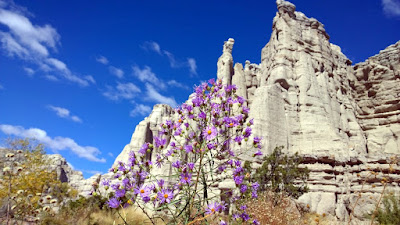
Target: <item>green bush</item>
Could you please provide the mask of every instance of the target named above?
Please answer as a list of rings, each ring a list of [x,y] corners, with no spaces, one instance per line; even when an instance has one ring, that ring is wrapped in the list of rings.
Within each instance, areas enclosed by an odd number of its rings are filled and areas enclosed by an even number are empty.
[[[297,198],[308,191],[306,184],[306,180],[308,179],[309,175],[309,170],[306,168],[300,167],[300,163],[303,161],[303,157],[299,156],[297,153],[291,156],[282,153],[283,146],[275,148],[272,154],[263,158],[264,161],[261,167],[257,169],[254,178],[260,185],[260,191],[264,191],[271,190],[275,192],[284,192],[290,196]]]
[[[400,197],[393,194],[389,194],[384,196],[382,203],[383,203],[383,208],[379,208],[376,215],[375,220],[379,222],[379,224],[386,225],[396,225],[400,224]]]

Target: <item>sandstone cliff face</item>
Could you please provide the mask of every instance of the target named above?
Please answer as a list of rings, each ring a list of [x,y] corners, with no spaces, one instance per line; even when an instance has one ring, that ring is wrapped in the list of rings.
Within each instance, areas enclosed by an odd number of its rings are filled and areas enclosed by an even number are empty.
[[[295,6],[287,1],[277,0],[278,11],[273,21],[271,38],[261,51],[261,61],[259,65],[246,61],[244,65],[234,62],[232,55],[234,40],[230,39],[225,42],[222,54],[217,63],[217,76],[226,84],[235,84],[238,88],[238,94],[247,98],[247,103],[250,108],[250,118],[254,118],[254,134],[263,137],[264,146],[262,150],[265,154],[271,153],[276,146],[285,146],[287,153],[298,152],[306,158],[304,165],[312,171],[308,183],[311,191],[299,198],[299,204],[304,207],[308,204],[313,211],[335,215],[339,220],[346,220],[361,188],[364,193],[360,201],[364,203],[354,209],[354,215],[360,218],[373,209],[376,199],[383,187],[379,178],[366,179],[372,171],[388,171],[391,155],[399,155],[400,115],[400,41],[364,62],[351,67],[352,62],[342,53],[340,47],[329,42],[329,36],[320,22],[313,18],[306,17],[303,13],[295,11]],[[174,116],[171,108],[165,105],[156,105],[150,115],[137,126],[130,142],[116,159],[115,164],[126,159],[130,151],[137,151],[145,141],[152,142],[158,126],[167,119]],[[399,191],[400,167],[396,164],[391,167],[391,178],[386,189]],[[362,188],[362,182],[367,179],[369,181]],[[166,174],[167,170],[157,172]]]

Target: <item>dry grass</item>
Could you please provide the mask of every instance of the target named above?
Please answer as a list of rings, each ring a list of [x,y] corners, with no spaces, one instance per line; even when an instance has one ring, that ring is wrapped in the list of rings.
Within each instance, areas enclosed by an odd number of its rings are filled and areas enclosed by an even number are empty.
[[[124,220],[126,221],[128,225],[139,225],[152,224],[145,214],[141,212],[141,210],[134,207],[131,207],[117,211],[101,210],[100,209],[89,212],[91,213],[86,212],[76,215],[72,218],[67,215],[57,215],[54,217],[50,217],[45,219],[42,224],[57,225],[68,225],[72,224],[77,225],[110,225],[125,224]],[[165,224],[160,220],[155,222],[157,225],[161,225]],[[118,215],[120,214],[124,219],[123,219]]]
[[[256,200],[252,200],[247,203],[248,208],[248,212],[251,212],[252,216],[260,222],[260,224],[267,225],[294,225],[303,224],[302,218],[300,213],[295,204],[290,198],[282,194],[277,195],[273,193],[269,192],[260,193],[260,194]]]
[[[150,224],[151,224],[151,222],[146,216],[144,213],[142,213],[140,209],[134,207],[130,207],[119,211],[120,214],[129,225]],[[123,219],[119,216],[117,212],[109,212],[99,211],[94,213],[90,216],[91,225],[92,224],[102,224],[106,225],[111,224],[109,225],[116,224],[124,224],[124,223]],[[160,220],[158,224],[160,224],[161,225]]]

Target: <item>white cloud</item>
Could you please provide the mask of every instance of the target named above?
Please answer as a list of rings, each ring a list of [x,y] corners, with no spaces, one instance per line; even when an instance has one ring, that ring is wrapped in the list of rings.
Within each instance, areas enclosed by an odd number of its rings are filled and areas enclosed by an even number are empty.
[[[169,105],[172,107],[176,107],[177,105],[177,103],[173,97],[167,97],[162,95],[158,92],[155,89],[151,84],[147,83],[146,84],[146,97],[147,99],[156,103],[168,104]]]
[[[190,70],[191,74],[196,75],[197,75],[197,67],[195,59],[191,58],[188,58],[187,61],[188,66]]]
[[[176,68],[180,67],[180,63],[179,65],[176,60],[174,55],[168,51],[165,51],[164,49],[164,53],[167,57],[170,63],[170,65],[172,68]]]
[[[159,55],[163,55],[167,57],[170,64],[171,68],[180,68],[185,67],[189,68],[191,75],[197,75],[197,67],[196,62],[194,58],[188,58],[186,62],[181,60],[177,60],[174,55],[170,51],[164,50],[162,50],[160,46],[157,42],[151,41],[146,41],[141,47],[146,50],[150,50],[155,52],[159,54]]]
[[[25,72],[26,72],[28,76],[32,76],[35,72],[32,68],[26,67],[23,68]]]
[[[96,83],[95,79],[92,77],[94,76],[88,75],[84,77],[86,78],[85,79],[90,82],[94,84]]]
[[[114,157],[113,153],[109,152],[107,153],[110,157]]]
[[[56,49],[56,46],[59,42],[60,37],[56,30],[52,26],[48,25],[40,26],[33,25],[29,19],[23,15],[19,14],[19,12],[12,11],[10,10],[0,9],[0,23],[6,25],[10,30],[10,37],[14,39],[20,46],[23,46],[24,50],[28,51],[35,55],[47,57],[49,54],[48,48]]]
[[[177,80],[171,80],[167,82],[168,85],[173,87],[177,87],[188,90],[190,89],[189,87],[181,83],[176,81]]]
[[[70,119],[75,122],[77,122],[81,123],[82,121],[79,117],[75,115],[71,115],[70,111],[68,109],[60,107],[56,107],[56,106],[49,105],[48,108],[55,112],[56,112],[57,116],[62,117],[60,118]]]
[[[134,66],[132,67],[133,73],[140,81],[144,82],[148,82],[162,89],[163,89],[166,87],[165,83],[158,79],[156,75],[152,72],[150,67],[145,65],[143,69],[139,69],[141,68],[137,66]]]
[[[123,78],[124,74],[124,71],[120,69],[113,66],[109,66],[109,72],[113,75],[119,78]]]
[[[383,12],[384,10],[385,15],[390,16],[394,16],[392,17],[399,16],[400,16],[400,1],[398,0],[382,0]]]
[[[0,90],[4,89],[4,88],[2,84],[0,84]]]
[[[146,41],[141,47],[146,50],[149,50],[157,53],[161,55],[162,54],[160,46],[157,42],[151,41]]]
[[[41,26],[33,24],[28,17],[31,14],[25,9],[16,5],[12,2],[8,3],[3,1],[0,10],[0,24],[4,25],[3,30],[0,28],[0,40],[2,51],[10,57],[15,57],[30,63],[38,65],[40,69],[46,72],[52,72],[70,81],[78,84],[82,86],[88,86],[90,83],[86,79],[78,77],[70,71],[65,63],[52,57],[50,51],[51,49],[53,52],[57,51],[57,47],[60,43],[60,37],[55,28],[48,24]],[[4,29],[5,26],[9,29]]]
[[[101,55],[97,57],[96,56],[96,61],[102,64],[107,65],[109,62],[109,60],[105,57]]]
[[[99,162],[103,162],[107,161],[103,158],[96,157],[101,154],[100,150],[95,147],[89,146],[81,146],[72,139],[67,137],[62,137],[58,136],[53,138],[47,135],[46,131],[42,130],[38,128],[32,128],[26,129],[21,126],[17,126],[2,124],[0,127],[0,131],[7,135],[12,135],[24,138],[33,138],[44,144],[47,147],[51,149],[56,152],[62,150],[70,150],[74,154],[81,158],[84,158],[91,161]]]
[[[57,77],[52,75],[45,75],[44,77],[49,80],[52,81],[59,81]]]
[[[134,84],[129,82],[127,83],[119,83],[119,81],[116,87],[107,86],[107,91],[103,92],[103,95],[108,98],[116,101],[122,99],[133,99],[136,95],[136,94],[141,92],[140,88],[135,85]]]
[[[144,116],[148,115],[151,111],[151,107],[150,107],[146,105],[141,104],[137,104],[133,110],[131,110],[130,115],[132,117],[138,116],[139,115]]]

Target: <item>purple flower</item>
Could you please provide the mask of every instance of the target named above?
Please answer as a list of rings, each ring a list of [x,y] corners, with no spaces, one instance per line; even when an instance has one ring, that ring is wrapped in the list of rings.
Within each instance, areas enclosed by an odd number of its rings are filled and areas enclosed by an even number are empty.
[[[142,200],[146,203],[150,201],[151,200],[150,196],[145,196],[141,198],[143,199]]]
[[[202,104],[204,100],[200,97],[197,97],[193,99],[192,102],[194,105],[194,106],[198,106],[197,107],[202,105]]]
[[[158,186],[162,188],[165,182],[163,179],[161,179],[157,181]]]
[[[247,190],[247,185],[243,184],[242,186],[241,184],[240,191],[241,193],[245,193]]]
[[[254,152],[254,156],[259,156],[263,155],[263,154],[259,149],[255,154]]]
[[[225,170],[227,166],[225,165],[220,166],[218,168],[218,172],[221,173],[224,171],[225,171]]]
[[[205,211],[205,214],[212,214],[217,212],[221,210],[222,208],[222,207],[219,203],[215,202],[214,203],[210,203],[207,207]]]
[[[108,186],[106,187],[110,186],[110,180],[108,179],[103,179],[102,184],[104,186]]]
[[[168,203],[172,200],[174,196],[172,191],[171,190],[163,189],[162,190],[158,192],[157,196],[160,201],[161,204],[166,203],[164,202]]]
[[[185,147],[184,147],[187,153],[189,153],[193,152],[193,148],[192,145],[185,145]]]
[[[189,162],[187,165],[190,170],[194,170],[193,169],[195,165],[193,162]]]
[[[260,186],[258,182],[256,182],[251,185],[251,186],[253,190],[257,191],[259,187]]]
[[[149,196],[150,192],[150,191],[149,187],[142,185],[141,187],[137,187],[134,191],[135,194],[138,194],[143,198],[147,196]]]
[[[234,176],[234,180],[237,185],[238,185],[242,184],[244,177],[245,176]]]
[[[243,213],[239,216],[245,221],[246,221],[250,219],[249,215],[247,213]]]
[[[247,208],[247,206],[245,205],[241,205],[240,208],[242,210],[246,210]]]
[[[261,143],[260,142],[262,138],[258,137],[254,137],[253,142],[255,144]]]
[[[224,117],[223,121],[224,121],[226,127],[230,128],[234,127],[238,125],[238,123],[235,119],[228,117]]]
[[[108,199],[110,200],[105,203],[111,208],[118,208],[121,203],[122,202],[118,200],[118,199],[114,197],[110,199]]]
[[[213,143],[208,143],[207,146],[208,149],[212,150],[215,146],[215,144]]]
[[[257,219],[253,219],[253,220],[252,224],[256,225],[260,225],[260,221],[259,223]]]
[[[177,162],[172,163],[172,166],[178,169],[181,167],[181,164],[179,160],[175,161]]]
[[[162,147],[161,148],[166,144],[166,139],[158,138],[160,137],[155,137],[154,139],[156,147],[158,148]]]
[[[252,198],[257,198],[258,196],[257,192],[256,191],[252,191]]]
[[[191,182],[192,174],[190,173],[182,173],[181,176],[180,182],[183,184],[190,184]]]
[[[243,136],[247,138],[251,135],[252,131],[253,130],[249,127],[247,127],[243,133]]]
[[[237,160],[235,160],[235,165],[236,167],[240,167],[241,165],[241,161]]]
[[[114,190],[118,190],[120,185],[121,184],[111,184],[111,188]]]
[[[236,176],[240,174],[240,173],[244,171],[244,169],[240,166],[238,167],[233,171],[233,175]]]
[[[157,155],[157,158],[155,164],[158,168],[161,168],[162,164],[163,166],[163,161],[161,157],[159,156],[161,155]]]
[[[234,140],[236,143],[241,143],[242,139],[243,141],[243,136],[236,136]]]
[[[198,115],[199,118],[206,119],[206,112],[205,114],[202,110]]]
[[[236,85],[229,85],[225,86],[226,93],[227,92],[231,92],[232,90],[236,90],[237,89]]]
[[[126,186],[129,182],[130,181],[129,178],[124,178],[122,181],[123,186]]]
[[[213,139],[217,136],[217,130],[216,128],[212,126],[210,126],[206,127],[203,131],[203,137],[207,140],[209,141]]]
[[[249,124],[252,125],[254,124],[254,119],[250,119]]]
[[[140,178],[143,180],[147,178],[148,174],[146,171],[143,171],[139,173]]]
[[[181,128],[177,128],[175,132],[174,131],[174,136],[178,136],[181,135],[182,131],[182,129]]]
[[[140,149],[139,149],[138,153],[143,154],[141,155],[145,155],[149,146],[149,143],[144,143]]]
[[[211,79],[209,79],[208,82],[209,84],[213,85],[217,84],[215,82],[215,79],[213,78]]]
[[[221,220],[220,223],[220,225],[227,225],[227,223],[223,220]]]
[[[119,189],[121,190],[117,190],[115,193],[115,195],[117,198],[121,198],[125,196],[125,189]]]
[[[242,109],[242,110],[244,114],[248,114],[250,111],[250,109],[244,106]]]

